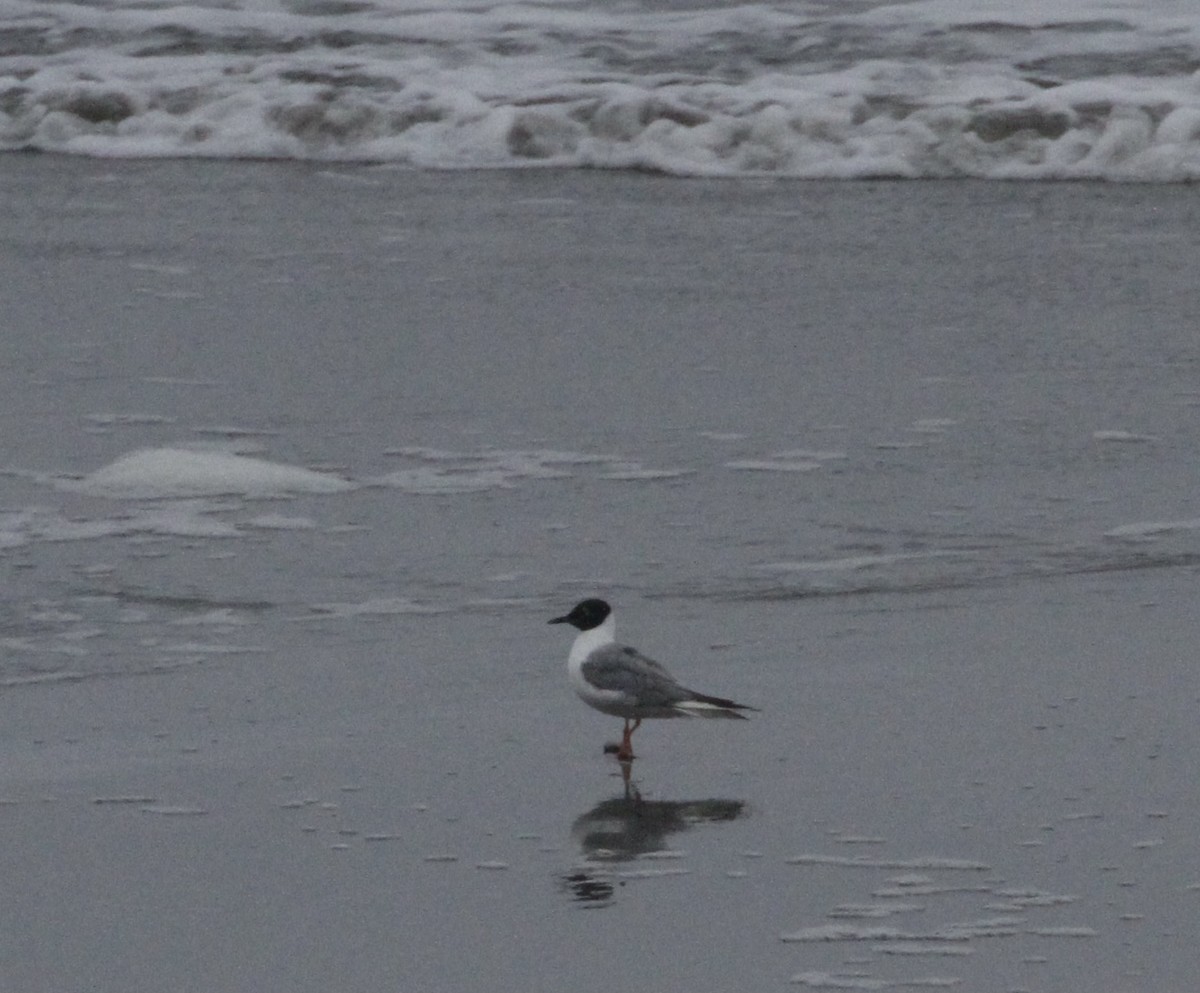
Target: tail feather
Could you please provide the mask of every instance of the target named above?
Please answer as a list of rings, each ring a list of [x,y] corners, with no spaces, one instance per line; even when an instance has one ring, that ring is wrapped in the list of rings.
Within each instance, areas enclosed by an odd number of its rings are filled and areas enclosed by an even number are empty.
[[[738,703],[727,699],[709,696],[694,692],[690,699],[678,702],[674,705],[674,709],[690,716],[696,716],[722,718],[745,719],[745,715],[739,711],[752,711],[757,712],[758,708]]]

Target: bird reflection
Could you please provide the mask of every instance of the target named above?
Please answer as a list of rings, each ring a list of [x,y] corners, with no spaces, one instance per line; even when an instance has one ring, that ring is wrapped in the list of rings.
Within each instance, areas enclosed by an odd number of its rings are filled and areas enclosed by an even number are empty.
[[[669,848],[668,838],[698,825],[732,821],[745,813],[745,801],[718,798],[687,801],[644,800],[630,776],[629,763],[621,763],[624,788],[622,795],[601,801],[574,820],[571,834],[578,840],[586,861],[562,877],[562,881],[575,900],[590,906],[603,906],[612,901],[614,886],[621,882],[620,873],[613,870],[612,865],[632,861],[643,855]]]

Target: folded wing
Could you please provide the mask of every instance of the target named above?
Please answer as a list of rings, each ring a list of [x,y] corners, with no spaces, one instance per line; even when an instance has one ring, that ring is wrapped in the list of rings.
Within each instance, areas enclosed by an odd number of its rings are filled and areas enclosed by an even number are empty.
[[[664,666],[628,646],[612,644],[596,650],[582,665],[582,673],[587,682],[598,689],[623,693],[627,703],[648,717],[688,716],[741,717],[739,710],[753,709],[729,700],[699,694],[679,684]]]

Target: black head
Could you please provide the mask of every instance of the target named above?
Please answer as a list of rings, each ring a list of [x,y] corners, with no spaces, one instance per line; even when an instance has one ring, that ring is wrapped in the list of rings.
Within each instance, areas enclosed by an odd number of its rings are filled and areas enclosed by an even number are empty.
[[[579,602],[568,614],[550,620],[549,623],[568,623],[582,631],[594,629],[604,623],[611,613],[611,608],[607,602],[596,598],[590,598]]]

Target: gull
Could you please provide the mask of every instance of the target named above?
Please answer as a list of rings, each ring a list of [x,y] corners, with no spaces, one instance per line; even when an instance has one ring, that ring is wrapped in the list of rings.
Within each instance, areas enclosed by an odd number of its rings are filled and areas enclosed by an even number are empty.
[[[567,623],[579,630],[568,656],[568,674],[573,687],[582,700],[602,713],[624,718],[623,739],[616,753],[619,761],[628,762],[634,758],[631,737],[645,718],[705,717],[745,719],[742,711],[754,711],[758,708],[699,693],[683,686],[660,664],[631,647],[615,643],[615,621],[611,606],[602,599],[590,598],[579,602],[568,614],[549,620],[550,624]]]

